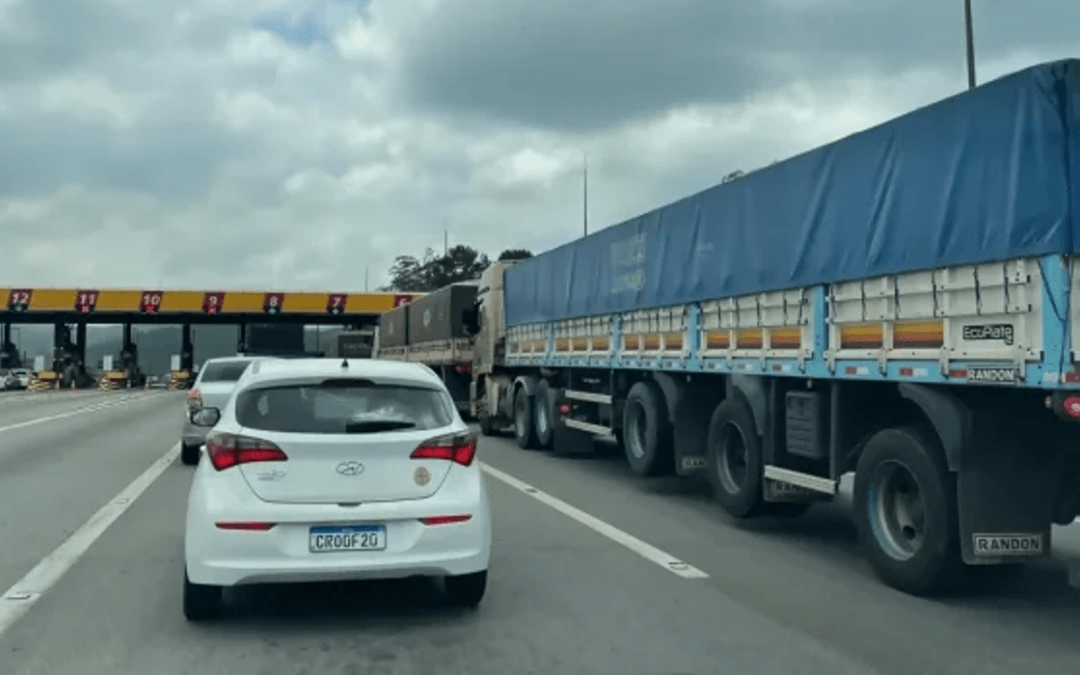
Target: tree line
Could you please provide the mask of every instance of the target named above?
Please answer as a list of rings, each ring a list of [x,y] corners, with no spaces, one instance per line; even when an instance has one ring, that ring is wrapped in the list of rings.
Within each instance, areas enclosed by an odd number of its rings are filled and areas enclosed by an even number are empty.
[[[453,283],[478,279],[482,273],[491,263],[487,255],[470,246],[464,245],[452,246],[443,256],[438,256],[433,249],[427,249],[422,257],[405,255],[397,257],[389,270],[391,283],[378,290],[387,291],[414,292],[431,292]],[[499,261],[524,259],[532,257],[532,253],[525,249],[506,249],[497,257]]]

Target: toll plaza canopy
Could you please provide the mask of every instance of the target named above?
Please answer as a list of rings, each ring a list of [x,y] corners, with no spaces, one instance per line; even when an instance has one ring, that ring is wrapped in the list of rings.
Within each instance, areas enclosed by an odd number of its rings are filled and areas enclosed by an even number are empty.
[[[0,288],[0,295],[8,299],[0,309],[0,323],[37,323],[60,322],[99,323],[233,323],[241,321],[276,322],[300,322],[308,324],[347,324],[372,322],[383,313],[417,298],[422,294],[385,293],[281,292],[210,290],[159,290],[68,288]]]

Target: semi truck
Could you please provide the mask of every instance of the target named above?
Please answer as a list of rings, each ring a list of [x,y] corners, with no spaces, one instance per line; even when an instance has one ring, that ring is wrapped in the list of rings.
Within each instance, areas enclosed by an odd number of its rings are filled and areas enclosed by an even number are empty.
[[[842,475],[854,473],[853,516],[866,554],[883,583],[915,595],[931,594],[964,579],[964,566],[1009,564],[1049,555],[1053,524],[1070,525],[1080,513],[1080,345],[1080,237],[1080,60],[1066,60],[1029,68],[641,215],[525,261],[492,263],[479,280],[475,305],[461,309],[472,351],[469,405],[485,435],[510,427],[521,448],[549,448],[556,454],[587,452],[598,437],[620,443],[631,470],[643,476],[677,475],[705,477],[723,509],[735,519],[802,516],[813,504],[835,499]]]
[[[460,411],[468,415],[472,406],[470,398],[471,370],[474,358],[472,339],[465,320],[475,312],[477,293],[477,281],[467,281],[449,285],[437,291],[420,296],[380,316],[378,327],[377,347],[374,351],[375,358],[424,363],[437,372],[447,386]]]

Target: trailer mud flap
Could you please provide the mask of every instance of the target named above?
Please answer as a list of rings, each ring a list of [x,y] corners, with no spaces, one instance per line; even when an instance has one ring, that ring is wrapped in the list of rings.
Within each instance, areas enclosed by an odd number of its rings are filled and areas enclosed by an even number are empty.
[[[1047,556],[1050,550],[1055,489],[1058,483],[1054,449],[1037,434],[1026,433],[1031,428],[1005,416],[978,415],[971,444],[963,449],[957,484],[958,510],[961,548],[964,562],[970,565],[999,564]],[[1010,421],[1013,428],[1005,428]]]
[[[568,427],[563,424],[557,424],[553,430],[553,442],[552,449],[554,454],[562,456],[592,454],[594,450],[594,444],[595,436],[588,432]]]
[[[707,469],[706,454],[706,437],[712,413],[722,399],[722,391],[716,383],[711,386],[707,384],[700,384],[681,388],[674,407],[674,450],[676,474],[681,476],[704,475]]]

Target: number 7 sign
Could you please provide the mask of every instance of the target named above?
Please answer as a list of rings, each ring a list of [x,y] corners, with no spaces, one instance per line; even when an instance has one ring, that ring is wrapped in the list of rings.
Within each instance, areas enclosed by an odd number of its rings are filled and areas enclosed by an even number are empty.
[[[329,294],[327,305],[327,310],[331,315],[338,316],[344,313],[347,300],[347,294]]]

